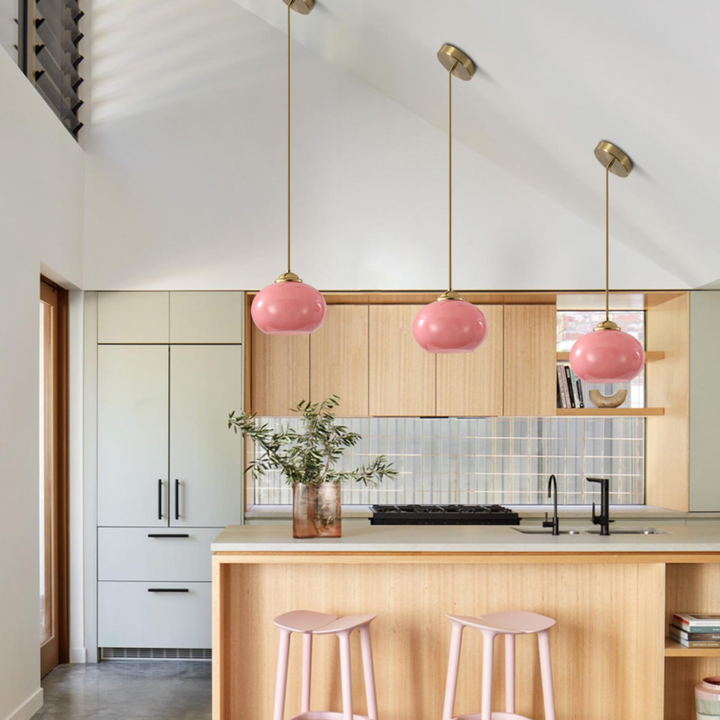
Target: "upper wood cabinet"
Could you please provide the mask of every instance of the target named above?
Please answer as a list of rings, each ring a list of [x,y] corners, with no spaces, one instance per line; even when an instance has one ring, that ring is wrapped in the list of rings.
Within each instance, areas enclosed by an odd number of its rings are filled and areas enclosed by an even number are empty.
[[[310,394],[313,401],[321,401],[334,394],[340,397],[339,416],[367,416],[369,412],[368,379],[369,373],[369,339],[368,330],[369,308],[365,305],[332,305],[327,307],[327,315],[323,326],[310,336]]]
[[[479,307],[487,319],[489,331],[486,340],[480,348],[473,353],[437,354],[437,407],[436,414],[440,416],[499,416],[503,414],[504,310],[503,305],[484,305]]]
[[[251,342],[251,410],[262,416],[288,416],[292,414],[291,408],[295,406],[302,400],[308,400],[310,396],[310,335],[266,335],[253,324]]]
[[[556,352],[557,318],[555,305],[506,305],[504,311],[504,404],[503,415],[508,416],[547,416],[556,414]]]
[[[169,292],[98,292],[98,344],[138,344],[169,343]]]
[[[244,293],[240,292],[171,292],[169,316],[170,328],[170,342],[182,344],[241,344],[243,339]]]
[[[369,358],[369,414],[377,416],[431,416],[436,414],[436,355],[425,351],[415,342],[412,332],[413,320],[423,305],[371,305],[369,309],[370,337]]]

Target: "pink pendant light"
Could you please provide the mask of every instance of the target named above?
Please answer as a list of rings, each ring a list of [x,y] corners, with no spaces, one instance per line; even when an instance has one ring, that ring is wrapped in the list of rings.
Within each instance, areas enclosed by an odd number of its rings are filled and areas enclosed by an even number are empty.
[[[426,351],[434,353],[458,353],[471,352],[479,348],[487,337],[488,325],[485,316],[476,306],[464,301],[460,295],[452,289],[452,76],[468,81],[473,77],[476,68],[472,60],[464,53],[454,46],[445,44],[438,53],[438,58],[448,72],[449,164],[449,227],[448,290],[434,302],[424,307],[415,318],[413,325],[413,334],[416,341]]]
[[[287,272],[283,274],[271,285],[266,287],[255,296],[251,308],[251,315],[257,327],[266,334],[285,335],[298,335],[311,333],[320,328],[324,321],[327,309],[323,296],[313,287],[304,283],[291,269],[290,206],[290,149],[291,134],[290,111],[290,27],[291,9],[303,15],[309,14],[314,6],[314,0],[283,0],[287,6],[287,199]]]
[[[645,354],[641,343],[634,337],[622,331],[618,325],[609,319],[609,172],[621,177],[627,177],[633,169],[633,162],[623,151],[611,143],[602,140],[595,149],[595,156],[605,167],[606,213],[606,306],[605,319],[591,332],[578,339],[573,346],[570,353],[570,363],[573,370],[578,377],[588,382],[606,384],[631,381],[642,371],[645,361]]]

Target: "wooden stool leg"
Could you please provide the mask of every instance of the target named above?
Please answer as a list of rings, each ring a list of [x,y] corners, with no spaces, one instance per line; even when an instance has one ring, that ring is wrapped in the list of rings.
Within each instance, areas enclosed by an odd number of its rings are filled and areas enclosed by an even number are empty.
[[[549,639],[549,632],[546,630],[538,633],[538,641],[540,660],[545,712],[545,720],[555,720],[555,712],[554,697],[553,680]]]
[[[303,636],[303,649],[302,672],[302,689],[301,712],[309,712],[310,708],[311,682],[312,654],[312,648],[313,638],[311,633],[305,633]]]
[[[506,695],[506,712],[515,714],[515,636],[508,633],[505,637],[505,673]]]
[[[350,644],[350,632],[343,632],[339,634],[342,686],[343,712],[343,720],[353,720],[352,680]]]
[[[285,707],[286,691],[289,658],[290,638],[291,633],[287,630],[281,629],[280,634],[280,640],[278,656],[275,702],[273,720],[283,720]]]
[[[492,710],[493,669],[494,642],[495,633],[488,631],[482,630],[484,642],[483,647],[483,671],[482,694],[482,720],[491,720]]]
[[[370,631],[369,625],[363,625],[360,629],[361,646],[368,713],[369,720],[378,720],[378,714],[375,683]]]
[[[452,628],[445,696],[443,716],[443,720],[452,720],[454,709],[462,642],[463,626],[453,622]]]

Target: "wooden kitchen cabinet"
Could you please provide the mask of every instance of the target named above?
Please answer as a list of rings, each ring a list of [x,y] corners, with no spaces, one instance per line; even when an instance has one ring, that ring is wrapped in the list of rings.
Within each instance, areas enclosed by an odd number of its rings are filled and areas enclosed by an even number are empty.
[[[484,305],[479,307],[487,319],[489,331],[486,340],[480,348],[472,353],[437,354],[437,407],[436,414],[440,416],[501,416],[503,412],[504,312],[503,305]]]
[[[413,320],[423,305],[371,305],[369,309],[369,415],[374,416],[432,416],[436,414],[436,355],[425,351],[415,342],[412,332]]]
[[[506,305],[504,311],[504,399],[503,416],[551,416],[556,414],[556,348],[557,324],[556,305]]]
[[[310,398],[310,335],[265,335],[253,323],[251,345],[251,405],[252,411],[261,416],[292,416],[291,408],[296,406],[299,402]]]
[[[340,397],[338,415],[345,417],[361,417],[369,415],[369,326],[369,309],[367,305],[330,305],[327,309],[327,315],[323,326],[310,336],[310,396],[313,401],[321,401],[334,394]]]

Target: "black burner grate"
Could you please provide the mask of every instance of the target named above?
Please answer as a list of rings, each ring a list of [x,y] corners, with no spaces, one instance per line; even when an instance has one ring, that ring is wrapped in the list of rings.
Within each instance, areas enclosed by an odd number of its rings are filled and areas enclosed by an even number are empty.
[[[376,525],[519,525],[520,521],[518,514],[500,505],[371,505],[373,515],[370,519],[371,524]]]

